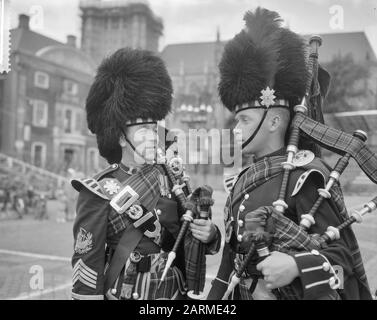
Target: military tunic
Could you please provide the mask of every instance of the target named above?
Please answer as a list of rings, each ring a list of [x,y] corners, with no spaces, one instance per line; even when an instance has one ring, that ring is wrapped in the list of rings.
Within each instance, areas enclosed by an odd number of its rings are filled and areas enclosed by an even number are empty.
[[[77,204],[77,214],[73,229],[75,247],[72,259],[73,275],[73,281],[72,298],[78,299],[177,299],[184,296],[186,292],[185,283],[185,256],[182,243],[173,267],[169,269],[166,279],[158,289],[158,284],[166,262],[167,254],[172,248],[180,228],[180,218],[183,212],[173,196],[165,194],[166,186],[160,185],[161,190],[165,190],[158,198],[153,214],[161,225],[160,234],[153,239],[144,234],[133,250],[131,255],[122,259],[125,263],[115,281],[108,290],[105,289],[107,273],[112,263],[112,259],[122,238],[129,231],[130,219],[125,219],[120,222],[123,228],[119,229],[119,215],[110,204],[111,196],[115,195],[121,189],[121,184],[135,173],[137,169],[130,169],[121,164],[115,164],[93,178],[85,181],[72,181],[73,186],[80,192]],[[206,254],[214,254],[220,249],[221,236],[217,228],[217,234],[212,243],[206,245]]]
[[[359,290],[362,285],[354,275],[352,255],[347,244],[347,239],[343,237],[320,250],[314,250],[310,252],[301,252],[291,253],[297,264],[300,275],[292,282],[291,286],[297,295],[295,299],[338,299],[339,295],[345,299],[361,299],[359,291],[364,292],[363,298],[369,298],[368,289]],[[248,245],[242,241],[242,235],[245,230],[245,215],[249,212],[253,211],[262,206],[270,206],[278,199],[282,180],[282,173],[269,179],[250,192],[244,192],[248,182],[242,179],[242,175],[247,174],[248,168],[240,174],[225,207],[226,241],[219,270],[207,299],[221,299],[225,292],[232,273],[236,266],[238,257],[247,253]],[[299,225],[301,215],[309,212],[318,197],[317,189],[324,187],[325,172],[314,170],[309,166],[297,167],[290,175],[286,200],[288,207],[284,215]],[[315,224],[310,228],[309,233],[323,234],[329,226],[337,226],[342,223],[333,200],[329,199],[324,201],[315,215]],[[330,263],[337,271],[341,284],[341,289],[336,292],[329,286],[329,280],[332,275],[327,268],[323,267],[324,263]],[[241,283],[235,291],[233,298],[238,299],[253,299],[247,287]],[[282,149],[256,161],[266,161],[269,157],[282,156],[286,152]],[[249,275],[258,274],[255,268],[255,264],[247,267]]]

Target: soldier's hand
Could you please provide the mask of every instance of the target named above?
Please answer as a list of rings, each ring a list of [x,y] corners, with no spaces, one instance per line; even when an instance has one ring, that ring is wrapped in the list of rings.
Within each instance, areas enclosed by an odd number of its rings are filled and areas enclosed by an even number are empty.
[[[194,237],[204,243],[208,243],[212,241],[213,240],[215,236],[217,231],[215,226],[210,219],[206,220],[202,219],[194,219],[192,223],[190,223],[190,229]]]
[[[261,262],[256,266],[257,270],[261,272],[264,276],[264,279],[267,283],[266,287],[269,289],[273,289],[277,288],[282,287],[291,283],[295,278],[299,276],[299,273],[297,265],[293,257],[287,254],[279,252],[272,252],[271,255]]]

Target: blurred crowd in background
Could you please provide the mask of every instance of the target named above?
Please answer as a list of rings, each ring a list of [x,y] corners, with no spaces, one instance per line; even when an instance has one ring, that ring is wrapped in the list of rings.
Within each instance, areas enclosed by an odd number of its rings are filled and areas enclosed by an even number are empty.
[[[55,219],[57,222],[62,223],[75,220],[75,209],[77,193],[70,185],[70,179],[81,175],[70,168],[67,174],[67,180],[58,184],[54,181],[34,175],[19,175],[13,172],[9,173],[0,173],[0,220],[17,219],[22,219],[29,218],[39,220]]]

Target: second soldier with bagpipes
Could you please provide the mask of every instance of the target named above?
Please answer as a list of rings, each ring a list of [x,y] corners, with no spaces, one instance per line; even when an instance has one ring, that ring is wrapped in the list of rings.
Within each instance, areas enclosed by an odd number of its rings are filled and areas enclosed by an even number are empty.
[[[172,84],[163,61],[153,53],[141,50],[120,49],[101,63],[87,98],[86,105],[88,127],[96,136],[100,154],[109,162],[110,166],[92,178],[72,180],[72,185],[79,193],[76,218],[73,229],[74,237],[74,253],[72,258],[73,276],[72,299],[144,300],[165,299],[184,299],[188,290],[194,290],[192,281],[185,281],[201,274],[200,288],[204,288],[205,262],[201,256],[199,264],[197,256],[204,250],[204,254],[214,254],[219,250],[221,241],[219,229],[208,219],[190,219],[190,231],[185,233],[183,242],[178,244],[177,256],[173,264],[166,269],[163,281],[161,281],[169,251],[173,248],[182,224],[182,218],[189,204],[177,202],[188,189],[187,179],[178,180],[167,167],[156,159],[158,129],[157,121],[164,119],[170,110],[172,99]],[[193,212],[199,211],[200,192],[196,190],[192,194],[199,194],[197,199],[188,199]]]
[[[225,206],[225,217],[226,241],[218,274],[214,280],[208,299],[272,300],[277,299],[372,299],[358,245],[351,228],[343,228],[348,217],[338,180],[339,176],[352,155],[372,181],[377,182],[376,157],[364,144],[366,137],[363,132],[358,132],[353,136],[324,126],[321,105],[329,87],[330,76],[317,62],[317,49],[321,41],[318,36],[311,39],[311,55],[305,42],[300,36],[281,26],[282,20],[277,13],[258,7],[254,12],[247,12],[244,18],[246,25],[244,29],[226,44],[220,64],[219,94],[223,104],[235,115],[238,130],[242,132],[242,153],[255,155],[255,160],[236,177]],[[319,158],[318,148],[312,142],[343,155],[334,171]],[[374,199],[364,211],[371,211],[377,207]],[[323,234],[327,237],[314,237]]]

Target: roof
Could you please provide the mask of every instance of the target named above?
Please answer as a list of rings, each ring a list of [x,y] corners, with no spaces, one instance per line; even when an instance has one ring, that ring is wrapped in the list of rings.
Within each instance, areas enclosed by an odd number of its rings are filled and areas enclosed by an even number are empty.
[[[64,67],[72,69],[87,74],[94,75],[95,65],[91,58],[81,50],[77,48],[58,41],[28,29],[24,28],[11,29],[12,51],[18,51],[40,57],[46,60]]]
[[[215,67],[215,51],[217,42],[190,43],[174,44],[167,45],[163,50],[161,54],[167,64],[169,71],[172,75],[178,75],[183,65],[186,74],[190,74],[203,73],[206,62],[210,71]],[[356,61],[365,61],[369,55],[370,61],[377,62],[377,52],[374,51],[364,31],[361,32],[334,33],[324,34],[320,34],[323,40],[323,44],[320,49],[319,56],[319,60],[323,63],[331,61],[335,55],[351,53]],[[217,43],[222,51],[226,42]],[[303,35],[308,39],[310,35]]]
[[[185,74],[203,74],[206,67],[208,68],[208,73],[215,69],[215,59],[216,45],[222,50],[226,42],[203,42],[201,43],[187,43],[167,45],[160,54],[167,64],[169,71],[172,75],[179,74],[182,67],[184,67]]]
[[[341,54],[341,55],[352,54],[355,61],[362,61],[369,60],[373,62],[377,62],[377,52],[374,51],[364,31],[359,32],[336,33],[322,34],[320,35],[323,41],[323,43],[319,50],[319,58],[320,62],[330,62],[334,56]],[[311,37],[308,35],[303,36],[307,39]]]
[[[328,125],[340,128],[342,130],[349,133],[360,129],[360,128],[368,133],[372,133],[377,131],[377,110],[365,110],[363,111],[343,112],[331,114],[325,114],[325,121]]]
[[[41,49],[48,46],[57,45],[63,45],[63,43],[35,32],[29,29],[21,28],[11,29],[11,39],[12,51],[18,50],[27,53],[34,54]]]

